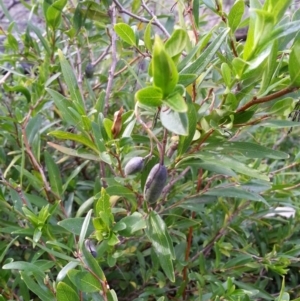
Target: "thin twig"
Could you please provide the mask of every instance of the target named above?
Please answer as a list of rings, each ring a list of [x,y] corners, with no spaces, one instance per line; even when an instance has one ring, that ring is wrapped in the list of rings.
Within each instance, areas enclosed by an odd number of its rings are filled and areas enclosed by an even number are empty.
[[[92,61],[92,66],[94,67],[100,62],[101,62],[108,53],[111,46],[111,43],[103,52],[98,59],[93,62]]]
[[[116,42],[117,38],[116,34],[114,30],[112,30],[111,33],[111,56],[112,60],[110,70],[109,68],[109,73],[106,91],[105,100],[104,116],[106,116],[108,112],[109,108],[109,101],[112,87],[113,83],[114,75],[117,62],[117,55]],[[116,23],[116,6],[114,3],[110,6],[109,13],[111,18],[111,22],[112,28]]]
[[[159,27],[164,34],[168,37],[170,37],[170,35],[167,31],[157,19],[151,20],[148,19],[137,15],[131,12],[126,9],[120,4],[118,0],[113,0],[113,1],[116,5],[117,6],[120,13],[123,13],[143,23],[150,23],[150,22],[155,26]]]
[[[153,18],[154,22],[151,22],[154,24],[155,23],[167,37],[170,37],[170,35],[168,31],[166,29],[160,22],[155,15],[146,4],[144,0],[142,0],[142,7],[149,13],[152,18]]]
[[[171,189],[176,183],[177,182],[181,179],[187,174],[190,169],[190,166],[187,167],[175,178],[168,183],[164,188],[162,192],[162,199],[164,199],[168,193],[169,193]]]
[[[6,79],[13,73],[9,71],[9,72],[6,73],[0,80],[0,84],[1,86],[4,82],[5,84]]]
[[[160,157],[164,155],[163,153],[163,149],[162,145],[155,135],[143,121],[140,117],[139,115],[138,108],[138,102],[136,102],[135,111],[134,111],[137,121],[141,124],[144,129],[148,134],[151,139],[155,140],[155,141],[157,144],[158,150],[159,148]]]

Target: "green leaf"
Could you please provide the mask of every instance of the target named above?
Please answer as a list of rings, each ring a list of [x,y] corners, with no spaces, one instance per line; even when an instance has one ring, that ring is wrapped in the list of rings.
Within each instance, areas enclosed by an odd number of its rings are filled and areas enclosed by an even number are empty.
[[[87,233],[91,218],[91,215],[93,211],[93,209],[90,209],[87,214],[82,225],[82,226],[79,237],[78,244],[80,250],[82,250],[84,248],[84,244],[83,244]]]
[[[39,28],[34,25],[30,22],[28,24],[28,28],[35,33],[41,42],[48,55],[52,54],[51,53],[51,50],[48,42],[43,36]]]
[[[212,60],[214,56],[220,47],[223,43],[229,31],[229,29],[225,29],[219,36],[215,37],[214,41],[210,44],[200,56],[190,65],[181,70],[180,75],[196,75],[196,77],[200,76],[200,75],[205,69]],[[193,82],[193,80],[189,81],[185,80],[184,85],[187,86]],[[180,79],[179,83],[183,84],[180,77]]]
[[[223,75],[224,82],[226,86],[226,87],[230,88],[231,84],[231,72],[230,68],[227,63],[222,63],[221,67],[222,77]]]
[[[181,29],[175,29],[170,37],[165,44],[165,49],[169,56],[173,58],[174,57],[182,53],[182,52],[185,48],[188,41],[188,35],[185,30]]]
[[[73,104],[72,102],[67,100],[64,96],[59,93],[58,92],[48,88],[45,90],[51,95],[56,106],[61,114],[62,119],[69,124],[70,124],[77,127],[80,126],[81,120],[81,119],[76,116],[70,111],[70,107],[75,109]]]
[[[63,282],[59,282],[56,289],[56,293],[57,301],[75,301],[80,300],[78,295],[76,291],[71,287],[65,283]]]
[[[182,113],[174,111],[170,109],[162,108],[160,114],[160,118],[162,123],[165,128],[174,133],[179,135],[183,135],[187,136],[188,134],[189,126],[188,117],[187,113]]]
[[[166,105],[171,109],[177,112],[187,112],[187,105],[185,101],[182,96],[178,93],[174,93],[176,94],[172,94],[166,98],[163,102]]]
[[[2,262],[11,245],[18,239],[18,236],[15,237],[7,244],[5,248],[0,255],[0,263]],[[4,269],[3,265],[2,268]]]
[[[58,167],[50,154],[46,151],[44,153],[46,166],[47,168],[49,178],[51,186],[51,188],[55,194],[56,194],[61,197],[62,197],[62,191],[63,193],[62,185],[62,181],[59,168]]]
[[[41,283],[37,284],[28,274],[28,273],[24,271],[25,272],[20,272],[21,277],[25,283],[28,288],[36,295],[37,295],[40,300],[45,301],[55,301],[56,299],[53,295],[49,288],[45,286],[45,285]]]
[[[232,6],[228,15],[228,24],[232,32],[235,32],[239,25],[241,21],[242,17],[244,13],[244,5],[245,7],[244,1],[240,0],[236,2],[234,2],[236,3]]]
[[[21,85],[17,85],[12,87],[10,87],[5,84],[4,83],[4,87],[6,91],[14,92],[18,92],[22,94],[26,97],[28,103],[30,103],[31,99],[31,95],[28,89]]]
[[[80,235],[80,233],[83,227],[83,225],[85,218],[77,217],[73,218],[68,218],[58,222],[58,225],[62,227],[71,233],[75,235]],[[87,231],[87,236],[91,234],[94,230],[94,228],[91,221],[90,220]]]
[[[101,158],[92,154],[74,149],[65,147],[51,142],[48,142],[47,144],[52,147],[65,154],[71,156],[79,157],[84,159],[97,161],[101,161]]]
[[[134,233],[139,231],[145,228],[146,226],[145,220],[143,216],[143,215],[138,212],[134,212],[132,215],[124,217],[124,218],[119,221],[116,225],[117,226],[118,224],[122,224],[122,223],[126,225],[126,227],[124,230],[118,231],[118,234],[125,237],[130,237],[135,234]]]
[[[191,143],[195,134],[197,122],[197,113],[196,111],[193,103],[189,103],[187,104],[188,108],[187,116],[188,120],[188,135],[179,137],[178,150],[178,156],[179,156],[185,153],[190,146]]]
[[[266,64],[263,75],[262,80],[262,82],[259,95],[262,95],[268,87],[270,85],[271,81],[274,76],[275,71],[277,64],[278,47],[278,43],[276,39],[273,43],[270,54],[269,55],[267,59]]]
[[[154,86],[160,88],[163,94],[163,97],[167,97],[171,93],[172,93],[178,81],[178,73],[175,64],[171,58],[167,53],[162,42],[156,34],[153,50],[152,60],[151,62]]]
[[[289,65],[289,71],[291,79],[291,83],[293,86],[300,87],[300,60],[299,56],[300,50],[300,38],[299,38],[294,41],[294,42],[291,53],[290,52],[289,62],[288,67]]]
[[[76,134],[68,132],[61,131],[57,130],[58,131],[52,131],[48,133],[48,135],[53,136],[59,139],[75,141],[87,146],[96,152],[98,152],[98,150],[97,148],[91,139],[81,133]]]
[[[82,250],[83,256],[83,260],[86,265],[94,274],[94,276],[96,276],[98,281],[100,282],[100,280],[106,282],[106,279],[104,273],[99,265],[97,261],[85,247],[84,246]]]
[[[169,234],[166,226],[164,222],[161,218],[155,211],[151,211],[146,222],[146,228],[145,232],[147,236],[151,242],[154,249],[159,259],[161,266],[165,273],[168,278],[171,282],[175,282],[175,276],[173,266],[172,259],[175,259],[175,253],[173,247],[171,238]]]
[[[81,115],[85,115],[84,102],[81,95],[78,85],[77,80],[73,71],[73,70],[68,62],[65,58],[61,50],[59,48],[58,50],[58,54],[62,71],[64,79],[70,92],[71,97],[72,101],[73,101],[78,113]]]
[[[193,6],[192,11],[194,19],[195,24],[198,29],[199,26],[199,9],[200,1],[198,0],[193,0]]]
[[[57,0],[59,1],[55,1],[52,5],[48,7],[46,14],[46,19],[47,23],[53,30],[59,27],[61,20],[62,9],[63,9],[67,2],[67,0]]]
[[[161,89],[157,87],[146,87],[137,91],[135,95],[135,99],[140,102],[140,103],[148,106],[157,107],[162,105],[162,102],[163,94]]]
[[[270,206],[264,198],[258,194],[244,190],[238,187],[234,187],[230,186],[232,187],[215,187],[204,194],[204,195],[208,195],[222,197],[227,198],[225,197],[234,198],[256,201],[261,202],[268,206],[269,207]]]
[[[136,45],[136,41],[134,32],[133,30],[128,24],[124,23],[118,23],[114,25],[114,29],[115,31],[121,39],[130,45],[134,46]]]
[[[86,293],[98,292],[101,291],[102,287],[98,280],[90,273],[86,271],[79,271],[71,270],[68,272],[68,276],[72,282],[77,288],[79,290]]]
[[[69,271],[77,267],[77,266],[81,263],[77,262],[71,261],[73,262],[68,262],[59,272],[56,279],[56,282],[59,282],[63,280]]]
[[[241,142],[235,141],[237,142],[224,142],[223,144],[217,143],[216,144],[212,143],[209,145],[207,149],[210,149],[215,150],[217,147],[221,154],[222,153],[226,153],[231,154],[236,152],[237,153],[249,158],[261,158],[284,159],[288,159],[289,155],[286,153],[268,148],[264,146],[255,143],[249,142]]]
[[[150,51],[152,50],[151,32],[151,23],[150,21],[146,27],[144,34],[144,43],[147,49]]]

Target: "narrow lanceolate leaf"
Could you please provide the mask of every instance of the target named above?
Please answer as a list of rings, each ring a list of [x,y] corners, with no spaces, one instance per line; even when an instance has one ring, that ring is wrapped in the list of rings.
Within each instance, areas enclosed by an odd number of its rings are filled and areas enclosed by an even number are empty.
[[[218,50],[223,43],[229,31],[229,29],[225,29],[219,36],[215,37],[214,41],[210,44],[200,56],[190,65],[185,68],[180,72],[180,76],[188,74],[190,75],[193,74],[197,76],[198,77],[205,69],[211,61]],[[186,87],[194,81],[185,81],[184,84]],[[179,83],[181,83],[180,81],[179,79]]]
[[[80,115],[85,115],[84,102],[81,95],[78,85],[76,77],[69,63],[64,56],[61,50],[58,50],[58,53],[62,71],[64,79],[70,92],[71,97],[76,107],[77,111]]]
[[[79,238],[78,244],[81,251],[84,246],[83,245],[83,243],[90,223],[91,215],[93,210],[91,209],[90,209],[86,216],[82,225],[81,231],[79,237]]]
[[[289,62],[288,67],[289,65],[289,71],[291,79],[292,85],[299,87],[300,87],[300,59],[299,55],[300,51],[300,40],[299,38],[296,40],[295,41],[290,54]]]
[[[259,194],[244,190],[242,188],[236,187],[217,187],[205,193],[205,195],[209,195],[227,198],[229,197],[231,198],[235,198],[253,201],[263,202],[265,205],[269,206],[269,205],[265,199],[261,196]]]
[[[78,293],[71,287],[70,286],[63,282],[59,282],[56,289],[57,295],[56,293],[57,301],[75,301],[80,300],[79,297]]]
[[[68,132],[61,131],[57,130],[58,131],[53,131],[48,133],[48,135],[58,138],[58,139],[75,141],[83,144],[90,148],[96,152],[98,152],[98,150],[93,141],[82,134],[76,134]]]
[[[146,87],[136,92],[135,96],[136,100],[145,105],[150,106],[156,107],[161,106],[162,102],[163,94],[161,89],[157,87],[151,87]]]
[[[134,46],[136,45],[136,41],[134,32],[132,28],[127,24],[123,23],[117,23],[119,24],[115,24],[114,29],[118,36],[124,41],[130,45]]]
[[[55,194],[61,197],[62,195],[63,188],[62,187],[62,181],[59,168],[58,167],[50,154],[46,151],[44,153],[46,166],[47,168],[49,180],[50,180],[51,188]]]
[[[171,238],[169,234],[166,226],[164,222],[161,218],[155,211],[151,211],[147,220],[146,221],[146,226],[147,226],[145,231],[147,236],[151,242],[154,249],[159,259],[161,266],[169,280],[173,282],[175,281],[175,277],[174,272],[172,260],[175,258],[175,254]]]
[[[235,32],[239,25],[241,21],[242,17],[244,13],[244,5],[245,7],[244,1],[240,0],[235,3],[231,9],[228,15],[228,24],[232,32]]]
[[[144,43],[147,49],[150,51],[152,50],[151,32],[151,23],[150,21],[146,27],[144,34]]]
[[[75,116],[70,109],[71,108],[75,109],[75,108],[72,102],[67,99],[62,95],[56,91],[48,88],[46,90],[50,95],[52,97],[56,107],[61,115],[62,119],[69,124],[76,126],[80,126],[81,120],[80,116]]]
[[[22,279],[25,283],[28,289],[32,291],[39,299],[39,300],[46,301],[52,301],[56,300],[51,292],[49,288],[48,288],[43,284],[39,283],[39,284],[35,281],[24,271],[23,270],[20,274]]]
[[[96,155],[90,153],[77,151],[76,149],[69,148],[50,142],[47,143],[47,144],[52,147],[65,154],[71,156],[79,157],[84,159],[97,161],[101,161],[101,160],[100,156],[96,156]]]

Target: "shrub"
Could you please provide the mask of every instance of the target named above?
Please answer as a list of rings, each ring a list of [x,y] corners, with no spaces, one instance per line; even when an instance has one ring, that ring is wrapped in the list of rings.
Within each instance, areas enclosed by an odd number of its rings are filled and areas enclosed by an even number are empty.
[[[266,0],[264,4],[250,0],[250,16],[243,0],[236,1],[227,13],[223,10],[221,1],[177,1],[170,11],[164,7],[165,3],[138,1],[84,1],[77,4],[63,0],[24,3],[29,10],[44,17],[44,27],[29,23],[24,34],[20,34],[13,23],[1,33],[5,36],[5,48],[1,58],[1,125],[0,256],[0,300],[286,300],[299,298],[298,255],[300,251],[298,237],[300,219],[297,200],[299,193],[299,152],[296,138],[299,112],[297,105],[300,83],[299,37],[300,13],[287,14],[291,1]],[[211,28],[206,27],[204,9],[219,18],[217,24]],[[246,41],[237,40],[237,31],[248,25]]]

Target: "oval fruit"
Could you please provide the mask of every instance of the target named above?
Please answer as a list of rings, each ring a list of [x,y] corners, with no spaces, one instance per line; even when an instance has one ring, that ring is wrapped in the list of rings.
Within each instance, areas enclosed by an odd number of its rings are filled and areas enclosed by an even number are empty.
[[[90,63],[88,63],[85,69],[85,74],[87,78],[92,78],[94,74],[94,66]]]
[[[159,197],[161,194],[166,182],[168,174],[167,172],[167,168],[163,165],[159,163],[152,168],[147,178],[144,189],[144,198],[147,202],[152,203],[156,202]]]
[[[125,167],[125,175],[131,175],[141,171],[143,169],[144,165],[144,158],[142,157],[133,157],[133,158],[129,160]]]

